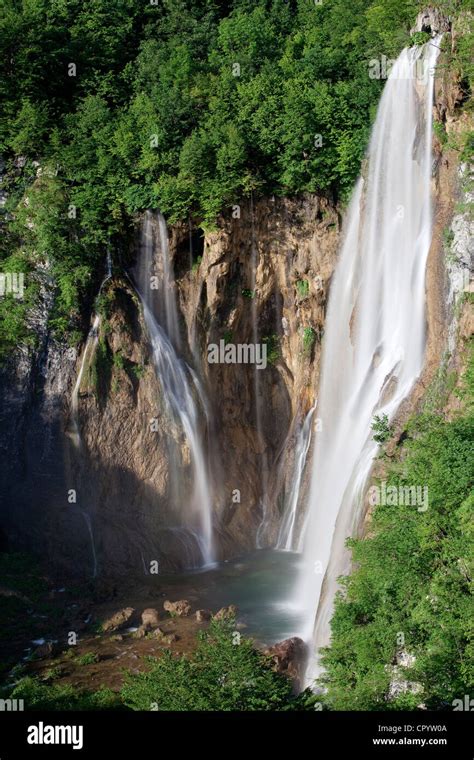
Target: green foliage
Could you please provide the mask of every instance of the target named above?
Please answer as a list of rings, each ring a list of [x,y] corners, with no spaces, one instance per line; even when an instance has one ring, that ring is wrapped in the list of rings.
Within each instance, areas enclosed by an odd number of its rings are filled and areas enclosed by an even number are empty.
[[[411,44],[414,45],[423,45],[430,40],[430,36],[428,33],[424,32],[417,32],[412,35],[411,40]]]
[[[61,666],[55,666],[48,669],[42,676],[42,681],[49,682],[55,680],[61,676],[62,670]]]
[[[266,657],[254,648],[252,642],[235,632],[235,621],[212,621],[208,631],[200,634],[198,646],[190,656],[176,656],[166,649],[158,660],[150,658],[148,671],[140,674],[129,674],[121,693],[124,703],[133,710],[189,711],[310,710],[314,701],[311,695],[306,692],[297,697],[293,695],[289,680],[274,671]]]
[[[409,41],[409,31],[420,5],[416,0],[333,0],[317,4],[307,0],[267,0],[215,2],[211,0],[161,0],[156,6],[141,0],[42,0],[36,3],[5,0],[0,13],[0,148],[7,161],[5,186],[9,194],[7,233],[0,245],[0,261],[21,250],[27,272],[43,263],[57,287],[50,327],[64,340],[81,328],[81,309],[96,294],[108,243],[126,236],[135,213],[158,206],[172,222],[194,214],[208,230],[221,210],[251,195],[314,192],[345,200],[358,173],[383,83],[368,76],[370,59],[396,55]],[[39,286],[32,274],[24,302],[0,303],[0,358],[29,337],[24,321],[29,308],[38,300]],[[472,35],[468,14],[464,13],[450,65],[460,76],[467,96],[472,75]],[[456,19],[468,8],[467,0],[443,0],[435,4]],[[21,170],[13,161],[18,153],[27,161]]]
[[[306,280],[299,280],[296,282],[296,286],[298,294],[301,299],[306,298],[309,294],[309,282]]]
[[[192,265],[192,269],[193,273],[197,272],[199,268],[202,261],[202,256],[198,256]]]
[[[71,685],[47,684],[34,677],[29,676],[21,679],[9,694],[8,698],[24,700],[26,710],[52,710],[59,711],[82,710],[107,710],[120,708],[120,702],[118,696],[109,689],[101,689],[96,692],[80,692]]]
[[[441,145],[445,145],[448,139],[444,123],[435,120],[433,123],[433,130]]]
[[[267,348],[267,363],[270,365],[274,365],[280,357],[280,353],[279,340],[278,335],[274,334],[262,338],[262,342]]]
[[[331,709],[413,709],[422,702],[429,709],[452,709],[452,701],[472,693],[474,686],[474,628],[472,624],[472,590],[474,546],[473,496],[474,466],[472,455],[474,424],[472,405],[451,421],[445,421],[440,415],[426,414],[414,418],[407,431],[409,436],[397,460],[390,461],[386,482],[397,487],[419,485],[428,489],[429,507],[424,513],[411,506],[376,506],[372,518],[369,537],[349,542],[356,569],[343,583],[344,590],[337,600],[332,625],[332,644],[324,653],[326,701]],[[390,681],[394,678],[393,661],[400,652],[407,652],[416,658],[410,667],[398,667],[398,677],[418,685],[419,691],[389,698]],[[464,375],[467,393],[472,400],[474,387],[472,370]]]
[[[386,442],[390,438],[392,434],[392,429],[389,423],[388,415],[385,414],[381,415],[375,415],[371,427],[372,432],[373,430],[373,438],[377,443],[382,444]]]
[[[93,652],[88,652],[76,657],[75,661],[77,664],[82,666],[92,664],[98,662],[99,658],[97,654]]]
[[[306,326],[303,331],[303,351],[304,355],[309,356],[311,355],[312,351],[316,338],[316,331],[310,326]]]

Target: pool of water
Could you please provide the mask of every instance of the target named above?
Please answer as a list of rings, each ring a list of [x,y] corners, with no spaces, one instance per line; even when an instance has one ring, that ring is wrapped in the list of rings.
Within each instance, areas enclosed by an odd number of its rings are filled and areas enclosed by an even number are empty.
[[[171,576],[159,576],[171,591],[175,585],[180,594],[191,601],[194,608],[198,607],[215,611],[224,606],[235,604],[238,609],[238,622],[244,624],[243,632],[266,644],[275,643],[298,633],[301,629],[301,612],[294,607],[290,601],[301,557],[293,553],[270,550],[260,550],[237,559],[226,561],[208,569]]]

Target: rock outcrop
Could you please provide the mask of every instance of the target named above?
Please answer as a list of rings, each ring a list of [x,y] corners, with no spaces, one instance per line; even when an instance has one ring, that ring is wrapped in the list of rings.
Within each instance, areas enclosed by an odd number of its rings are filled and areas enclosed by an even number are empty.
[[[84,356],[84,345],[75,350],[54,340],[47,324],[54,291],[46,273],[42,274],[44,295],[40,312],[32,316],[39,339],[36,349],[21,349],[0,375],[1,407],[0,446],[7,464],[0,477],[0,495],[3,505],[0,527],[14,546],[40,547],[62,573],[116,577],[125,574],[146,575],[196,564],[196,542],[179,528],[177,508],[185,508],[192,487],[189,453],[183,432],[169,416],[154,367],[140,303],[129,279],[116,273],[102,288],[102,312],[96,342],[85,363],[77,401],[77,420],[72,419],[71,398]],[[297,200],[271,199],[241,206],[239,218],[230,213],[221,217],[215,230],[205,234],[196,226],[190,239],[187,225],[169,227],[170,253],[175,271],[183,356],[200,379],[209,402],[202,421],[214,491],[214,522],[218,558],[274,542],[292,473],[295,434],[314,401],[327,296],[335,260],[339,230],[339,216],[329,201],[311,195]],[[266,343],[267,367],[259,371],[252,365],[207,363],[208,345],[223,340],[237,344]],[[173,491],[168,465],[171,450],[182,461],[179,499]],[[135,246],[128,263],[130,268],[139,248]]]

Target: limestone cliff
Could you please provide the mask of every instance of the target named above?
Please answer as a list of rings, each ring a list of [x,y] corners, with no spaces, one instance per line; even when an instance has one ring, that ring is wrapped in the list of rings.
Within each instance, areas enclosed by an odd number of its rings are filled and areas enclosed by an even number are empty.
[[[315,399],[326,301],[337,248],[339,224],[338,214],[327,200],[309,196],[298,200],[262,200],[219,219],[216,228],[206,234],[181,224],[170,228],[170,251],[175,268],[184,356],[202,381],[210,405],[203,417],[214,488],[214,524],[220,558],[257,546],[274,542],[292,469],[294,434]],[[3,411],[2,445],[8,450],[9,471],[3,474],[2,493],[8,506],[3,517],[4,530],[16,545],[44,546],[51,560],[68,571],[89,574],[147,573],[154,559],[166,570],[192,563],[192,549],[179,531],[173,531],[176,494],[172,491],[167,463],[171,446],[179,450],[183,465],[180,498],[185,504],[189,488],[189,460],[183,435],[167,412],[150,355],[150,347],[139,302],[128,276],[117,271],[101,292],[101,318],[98,340],[86,363],[78,394],[79,446],[72,431],[71,399],[84,354],[84,345],[77,353],[53,341],[47,330],[47,302],[41,317],[43,338],[37,351],[29,351],[18,365],[4,370],[3,383],[10,391]],[[207,363],[207,346],[222,339],[235,344],[265,342],[268,349],[268,367],[257,371],[254,365]]]

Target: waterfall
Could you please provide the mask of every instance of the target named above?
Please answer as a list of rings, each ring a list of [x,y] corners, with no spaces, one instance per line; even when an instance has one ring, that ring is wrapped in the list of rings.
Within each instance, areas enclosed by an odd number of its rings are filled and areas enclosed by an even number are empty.
[[[70,429],[69,434],[75,449],[79,452],[81,448],[81,436],[79,422],[79,395],[85,369],[90,366],[98,344],[99,338],[101,318],[100,314],[96,313],[93,318],[92,325],[89,331],[83,353],[77,378],[73,388],[71,399],[71,406]],[[84,510],[80,510],[86,526],[88,536],[90,540],[92,560],[93,560],[93,578],[97,576],[98,564],[91,518],[89,514]],[[104,285],[112,276],[112,260],[110,248],[108,246],[106,258],[106,272],[99,288],[98,295],[100,295]]]
[[[150,341],[156,374],[160,384],[165,406],[171,418],[177,421],[186,439],[192,467],[192,494],[180,517],[184,524],[169,529],[179,533],[184,531],[191,537],[199,555],[199,564],[210,565],[213,561],[212,501],[201,429],[202,416],[207,417],[208,407],[202,386],[194,372],[179,355],[180,338],[172,267],[169,255],[168,236],[165,220],[159,212],[155,215],[149,210],[145,215],[141,232],[141,254],[134,272],[134,280],[142,304],[144,318]],[[170,470],[177,482],[182,481],[182,457],[177,457],[178,461],[170,461]],[[157,225],[159,234],[155,234]]]
[[[85,369],[90,365],[95,353],[99,339],[100,326],[101,320],[100,314],[94,314],[92,325],[89,331],[82,357],[78,375],[72,392],[71,401],[71,438],[76,448],[80,448],[81,441],[78,414],[79,395]],[[108,246],[106,258],[106,273],[99,287],[98,295],[100,295],[105,284],[112,276],[112,260],[110,248]]]
[[[364,492],[377,446],[372,437],[371,424],[375,414],[386,414],[392,419],[403,398],[407,397],[423,367],[425,338],[425,271],[432,230],[431,191],[432,139],[432,108],[435,66],[440,42],[438,38],[422,47],[405,49],[398,58],[383,91],[369,145],[367,176],[358,180],[345,220],[344,237],[330,294],[322,358],[319,403],[321,431],[316,434],[302,567],[294,599],[302,611],[304,622],[301,635],[311,643],[313,652],[307,671],[308,682],[319,675],[318,649],[329,643],[331,618],[338,577],[350,571],[350,557],[345,545],[346,538],[355,534],[361,520]]]
[[[83,353],[79,370],[72,394],[71,401],[71,438],[76,448],[80,448],[81,441],[78,412],[79,394],[85,369],[90,364],[95,352],[99,338],[100,316],[96,314],[89,332]]]
[[[89,514],[83,510],[79,510],[84,520],[90,540],[93,566],[92,575],[93,579],[97,577],[97,571],[98,565],[96,552],[93,531],[91,519]]]
[[[282,521],[275,549],[287,551],[297,551],[301,542],[298,541],[297,528],[298,508],[300,500],[300,492],[307,456],[311,442],[312,432],[312,419],[316,406],[316,402],[306,415],[297,435],[295,450],[295,462],[288,499],[287,498]]]

